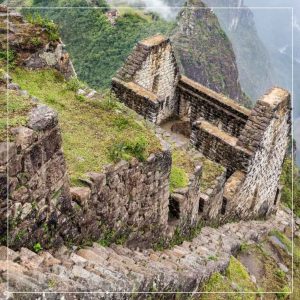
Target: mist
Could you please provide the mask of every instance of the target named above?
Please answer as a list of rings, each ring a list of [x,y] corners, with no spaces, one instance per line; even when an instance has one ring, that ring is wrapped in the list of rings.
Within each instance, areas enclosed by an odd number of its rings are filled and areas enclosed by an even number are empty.
[[[184,2],[184,0],[171,1],[165,0],[125,0],[127,1],[121,0],[108,0],[107,2],[112,6],[118,7],[123,6],[138,7],[142,7],[145,11],[157,13],[160,16],[166,20],[174,20],[179,12],[180,8]],[[170,2],[172,2],[172,5],[170,5]]]

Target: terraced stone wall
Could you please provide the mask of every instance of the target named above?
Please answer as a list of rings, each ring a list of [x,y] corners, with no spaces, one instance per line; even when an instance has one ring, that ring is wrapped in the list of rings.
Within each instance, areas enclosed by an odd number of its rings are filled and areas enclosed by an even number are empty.
[[[152,155],[144,162],[138,162],[135,158],[131,162],[121,161],[115,165],[108,166],[102,173],[88,173],[86,182],[89,187],[79,187],[71,188],[71,192],[73,196],[73,200],[77,202],[83,210],[96,212],[93,221],[98,229],[97,238],[105,239],[108,232],[131,243],[137,244],[140,248],[144,245],[148,245],[159,238],[163,238],[166,233],[168,225],[169,199],[169,178],[171,167],[171,153],[167,150],[163,151]]]
[[[56,113],[48,107],[39,104],[37,107],[32,109],[27,126],[17,128],[12,130],[13,137],[13,141],[8,143],[4,142],[0,143],[1,191],[1,232],[2,242],[4,242],[7,228],[7,223],[6,216],[8,216],[10,239],[8,242],[12,247],[17,247],[21,245],[30,245],[31,241],[38,240],[47,242],[52,238],[54,244],[57,238],[48,236],[46,232],[55,231],[65,222],[62,212],[67,203],[63,203],[61,199],[68,199],[69,189],[69,185],[66,166],[62,150],[62,141]]]
[[[236,170],[241,170],[246,172],[252,155],[251,151],[241,146],[237,146],[237,138],[231,136],[220,130],[215,126],[208,122],[204,121],[197,121],[192,126],[192,132],[190,140],[191,144],[198,150],[210,159],[219,163],[227,168],[227,176],[229,176]]]

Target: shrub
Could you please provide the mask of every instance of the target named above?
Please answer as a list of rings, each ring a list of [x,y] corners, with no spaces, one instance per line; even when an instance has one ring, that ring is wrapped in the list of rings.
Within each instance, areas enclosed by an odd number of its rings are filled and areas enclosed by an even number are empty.
[[[79,89],[84,87],[84,84],[78,80],[78,78],[74,76],[75,77],[72,77],[67,81],[66,88],[71,91],[77,92]]]
[[[34,14],[27,15],[27,18],[28,22],[34,25],[38,25],[44,28],[46,31],[48,35],[50,41],[54,41],[59,40],[58,26],[51,20],[47,18],[44,18],[39,14],[36,13]]]
[[[120,116],[120,117],[114,120],[113,123],[114,126],[117,127],[118,130],[122,130],[128,127],[130,123],[128,119],[122,116]]]
[[[37,244],[34,244],[33,248],[34,252],[38,253],[39,252],[43,249],[40,243],[35,243]]]
[[[140,137],[134,141],[125,141],[114,145],[109,149],[109,153],[110,159],[114,162],[121,161],[119,160],[125,159],[123,160],[128,160],[133,157],[137,158],[138,160],[143,161],[145,160],[145,151],[147,146],[147,142],[145,138],[144,137]]]

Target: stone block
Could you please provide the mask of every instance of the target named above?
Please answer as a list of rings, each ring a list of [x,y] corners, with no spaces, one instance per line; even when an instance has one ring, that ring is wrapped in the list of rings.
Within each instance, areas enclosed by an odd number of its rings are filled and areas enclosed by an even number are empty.
[[[34,129],[32,130],[41,131],[46,130],[54,128],[57,124],[58,122],[57,113],[52,109],[45,105],[39,105],[31,111],[29,117],[28,127]]]
[[[4,142],[0,143],[0,165],[4,165],[5,164],[13,157],[17,154],[17,148],[15,143],[8,142]]]
[[[13,132],[15,135],[15,141],[16,145],[21,147],[22,151],[23,150],[27,148],[31,145],[37,140],[37,136],[35,132],[33,130],[26,127],[19,127],[15,129],[14,128]]]
[[[91,192],[90,188],[86,187],[73,187],[69,189],[73,200],[77,202],[79,205],[83,207],[87,205],[89,201],[91,196]]]

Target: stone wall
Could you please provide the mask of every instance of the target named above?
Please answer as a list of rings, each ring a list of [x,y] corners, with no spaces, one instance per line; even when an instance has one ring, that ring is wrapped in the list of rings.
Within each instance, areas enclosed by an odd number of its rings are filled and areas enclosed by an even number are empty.
[[[224,187],[226,180],[226,174],[228,170],[224,169],[223,173],[217,177],[209,188],[202,192],[200,194],[198,209],[198,215],[199,219],[205,221],[209,224],[209,223],[218,221],[223,213],[224,213],[223,209],[224,203],[223,205]]]
[[[195,169],[193,174],[190,174],[188,186],[184,188],[179,188],[174,190],[170,196],[170,201],[169,210],[170,208],[169,217],[169,221],[170,225],[176,226],[184,231],[189,229],[199,221],[198,214],[198,209],[200,193],[200,185],[202,174],[202,166],[198,165]]]
[[[143,245],[149,245],[158,238],[162,238],[166,233],[168,224],[169,186],[169,178],[171,167],[171,153],[166,148],[164,151],[150,155],[148,159],[144,162],[138,162],[135,158],[131,162],[121,161],[115,165],[107,166],[102,173],[90,173],[86,174],[88,187],[71,188],[71,192],[75,201],[85,210],[95,212],[94,221],[98,227],[98,239],[105,238],[107,232],[112,232],[116,237],[120,236],[128,241],[129,246],[131,243],[138,244],[140,248]]]
[[[148,91],[132,82],[126,82],[116,78],[114,78],[112,82],[112,89],[114,93],[118,96],[127,107],[129,107],[144,117],[151,122],[157,123],[160,108],[162,104],[159,100],[156,95]]]
[[[219,94],[184,76],[181,76],[179,82],[177,92],[179,100],[179,109],[178,115],[183,118],[187,112],[190,119],[191,124],[195,122],[200,118],[207,121],[233,136],[237,137],[246,123],[251,111],[247,109],[221,94]]]
[[[252,217],[257,215],[262,216],[269,214],[277,207],[280,196],[279,178],[289,139],[290,131],[290,94],[285,90],[278,88],[273,88],[259,100],[239,138],[239,143],[242,144],[255,151],[251,159],[248,170],[242,185],[232,200],[235,209],[227,212],[227,215],[235,214],[239,217],[247,218]]]
[[[43,248],[59,247],[62,243],[71,244],[82,244],[93,241],[103,240],[128,242],[129,245],[138,243],[140,247],[149,245],[166,234],[168,225],[169,197],[169,177],[172,161],[170,151],[162,144],[163,150],[149,156],[146,161],[139,162],[136,158],[129,162],[124,161],[105,167],[102,173],[87,173],[83,182],[84,186],[70,187],[67,169],[62,149],[62,141],[57,114],[51,109],[44,105],[35,104],[34,108],[29,112],[28,121],[26,126],[11,129],[13,142],[0,142],[0,154],[1,228],[1,243],[6,244],[7,229],[9,233],[9,246],[16,249],[25,246],[30,247],[39,242]],[[9,227],[7,228],[7,215],[8,213]],[[11,84],[15,89],[18,85]],[[17,90],[21,94],[23,91]]]
[[[169,40],[160,35],[157,35],[138,43],[131,54],[126,61],[124,65],[118,72],[116,76],[119,79],[129,82],[133,82],[145,90],[155,94],[159,102],[159,109],[155,123],[159,124],[175,114],[178,109],[177,105],[178,103],[175,93],[178,79],[178,69],[173,51]],[[116,93],[120,100],[129,103],[131,108],[138,106],[140,105],[126,99],[127,95],[122,93]],[[148,115],[144,115],[142,110],[142,115],[148,118]],[[113,85],[115,85],[114,80],[113,78]]]
[[[46,236],[45,231],[56,230],[64,222],[64,218],[61,213],[62,207],[62,203],[58,203],[60,199],[68,197],[69,190],[69,186],[66,166],[62,150],[62,141],[56,113],[44,105],[39,105],[30,112],[28,123],[26,127],[20,127],[13,129],[13,142],[8,143],[4,142],[0,143],[1,189],[1,236],[3,240],[7,230],[6,215],[7,213],[9,226],[9,244],[14,247],[24,244],[31,245],[33,240],[40,240],[48,243],[51,237],[55,243],[55,237]]]
[[[242,170],[246,171],[249,164],[250,158],[253,152],[243,147],[237,145],[237,138],[230,135],[221,130],[217,127],[206,121],[197,121],[192,126],[191,143],[195,148],[201,152],[206,156],[214,161],[215,161],[226,167],[228,171],[227,176],[229,176],[236,170]]]

